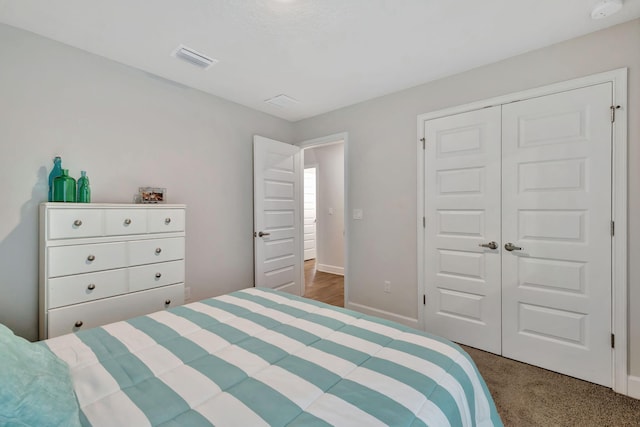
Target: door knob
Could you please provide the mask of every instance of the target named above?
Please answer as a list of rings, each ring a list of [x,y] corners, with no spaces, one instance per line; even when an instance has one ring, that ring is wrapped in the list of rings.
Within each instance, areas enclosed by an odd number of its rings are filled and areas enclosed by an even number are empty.
[[[494,241],[490,241],[492,242],[481,244],[478,245],[481,247],[483,247],[488,248],[494,250],[498,248],[498,244]]]
[[[271,234],[267,232],[260,231],[259,233],[258,231],[258,237],[268,236]]]
[[[515,246],[515,245],[510,242],[509,242],[504,246],[507,251],[522,250],[522,247]]]

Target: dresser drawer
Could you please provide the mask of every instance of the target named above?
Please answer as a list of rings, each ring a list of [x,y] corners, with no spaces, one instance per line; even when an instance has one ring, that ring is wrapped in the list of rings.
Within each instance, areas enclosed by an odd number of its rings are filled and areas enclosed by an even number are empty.
[[[125,267],[127,264],[127,242],[118,242],[114,243],[91,244],[83,245],[51,247],[47,249],[48,253],[49,277],[54,277],[112,269]]]
[[[152,233],[159,232],[176,232],[185,230],[185,209],[153,209],[149,209],[148,214],[148,232]]]
[[[147,232],[147,212],[143,209],[109,209],[105,211],[105,235],[111,236],[122,235],[143,234]]]
[[[136,267],[129,268],[129,290],[133,292],[183,282],[185,273],[184,260],[155,264]]]
[[[49,310],[48,315],[48,338],[82,330],[150,313],[183,304],[184,300],[184,284],[176,284],[176,285],[123,295],[95,301]]]
[[[48,239],[52,240],[56,239],[79,238],[101,236],[103,223],[103,211],[96,209],[48,209],[47,225],[48,229]]]
[[[183,236],[178,238],[156,239],[135,241],[129,242],[129,265],[138,265],[170,261],[184,259],[185,251],[185,244]]]
[[[50,309],[78,303],[99,299],[121,294],[127,293],[129,289],[128,282],[128,273],[126,269],[119,269],[95,273],[91,273],[55,278],[49,280],[49,285],[48,296]]]

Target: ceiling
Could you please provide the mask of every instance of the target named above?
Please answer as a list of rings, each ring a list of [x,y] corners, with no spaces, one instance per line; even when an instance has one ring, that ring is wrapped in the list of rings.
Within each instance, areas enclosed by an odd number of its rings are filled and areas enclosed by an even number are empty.
[[[622,11],[605,19],[592,20],[589,13],[598,0],[231,0],[63,0],[0,0],[0,21],[111,59],[182,84],[291,121],[295,121],[434,80],[640,17],[640,0],[626,0]],[[220,61],[214,66],[204,70],[170,56],[181,43]],[[287,108],[270,105],[263,101],[283,93],[300,102]]]

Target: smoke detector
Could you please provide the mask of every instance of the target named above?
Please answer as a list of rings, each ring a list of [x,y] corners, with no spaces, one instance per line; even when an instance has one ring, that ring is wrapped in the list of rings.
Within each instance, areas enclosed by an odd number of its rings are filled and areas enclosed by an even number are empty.
[[[177,49],[173,51],[172,56],[173,56],[205,70],[216,64],[218,60],[209,57],[190,48],[183,45],[180,45]]]
[[[592,19],[596,20],[604,18],[614,14],[622,8],[623,4],[623,0],[601,0],[593,7],[591,14]]]

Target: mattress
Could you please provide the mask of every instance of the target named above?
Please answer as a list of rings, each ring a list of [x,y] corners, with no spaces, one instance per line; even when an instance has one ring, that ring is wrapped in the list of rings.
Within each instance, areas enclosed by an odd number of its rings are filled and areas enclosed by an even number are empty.
[[[378,425],[427,426],[502,426],[487,387],[470,357],[458,346],[444,339],[389,321],[268,289],[251,288],[229,294],[80,332],[49,339],[44,342],[52,352],[68,364],[81,412],[81,424],[97,426],[316,426],[331,425],[374,426]]]

